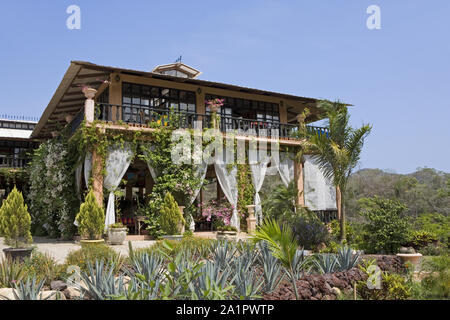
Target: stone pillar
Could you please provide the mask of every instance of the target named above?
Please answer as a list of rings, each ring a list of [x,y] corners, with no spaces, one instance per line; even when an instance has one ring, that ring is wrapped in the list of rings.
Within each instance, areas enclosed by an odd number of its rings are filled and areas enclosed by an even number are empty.
[[[256,220],[257,220],[254,214],[255,205],[247,205],[248,212],[247,225],[247,233],[250,234],[254,233],[254,232],[256,229]]]
[[[296,205],[299,206],[303,207],[305,206],[304,193],[304,179],[303,166],[303,162],[302,162],[296,157],[294,160],[294,182],[297,189],[298,193],[296,200]]]
[[[178,225],[178,229],[182,235],[185,231],[185,226],[183,222],[182,224],[181,220]],[[185,206],[179,206],[179,209],[182,216],[184,216],[184,212]]]
[[[85,105],[85,116],[86,122],[93,122],[94,120],[95,108],[95,104],[94,100],[93,100],[97,91],[97,90],[88,87],[84,87],[82,90],[86,98]]]

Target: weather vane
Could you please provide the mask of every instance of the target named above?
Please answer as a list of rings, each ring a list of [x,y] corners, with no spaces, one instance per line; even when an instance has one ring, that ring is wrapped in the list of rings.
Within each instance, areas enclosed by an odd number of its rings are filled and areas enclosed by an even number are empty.
[[[182,55],[180,55],[179,58],[177,58],[175,62],[178,63],[178,62],[181,63],[182,57]]]

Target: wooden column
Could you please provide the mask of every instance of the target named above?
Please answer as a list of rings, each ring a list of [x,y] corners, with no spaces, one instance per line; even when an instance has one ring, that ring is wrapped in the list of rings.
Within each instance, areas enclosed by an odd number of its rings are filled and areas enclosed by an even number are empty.
[[[196,92],[196,113],[203,114],[207,113],[206,112],[205,103],[205,93],[203,88],[199,87]]]
[[[121,109],[116,107],[122,105],[122,81],[119,73],[112,73],[110,77],[109,94],[109,104],[115,105],[112,108],[112,121],[114,122],[122,119]]]
[[[296,202],[297,205],[303,207],[305,206],[304,193],[304,181],[303,164],[300,160],[296,159],[294,161],[294,182],[296,187],[298,191]]]
[[[98,203],[102,208],[103,206],[103,177],[102,173],[103,167],[103,163],[101,155],[99,155],[95,149],[94,149],[92,157],[92,168],[93,186],[92,184],[94,194]]]
[[[279,112],[280,122],[283,124],[287,124],[288,120],[287,113],[287,108],[286,103],[282,100],[279,105]]]
[[[128,185],[127,185],[125,189],[126,190],[125,199],[131,202],[132,200],[132,186]]]

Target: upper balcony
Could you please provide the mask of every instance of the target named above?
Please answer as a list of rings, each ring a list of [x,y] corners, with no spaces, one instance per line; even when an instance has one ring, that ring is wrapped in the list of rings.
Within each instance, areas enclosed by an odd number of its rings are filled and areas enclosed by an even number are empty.
[[[158,123],[164,126],[169,124],[169,121],[176,121],[175,127],[185,129],[194,129],[201,122],[201,128],[212,128],[211,114],[203,114],[191,112],[176,112],[172,110],[143,107],[116,105],[104,103],[96,103],[95,119],[115,124],[122,123],[146,127],[151,126],[151,123]],[[273,138],[278,138],[286,140],[297,140],[298,125],[292,124],[287,124],[271,121],[264,121],[239,117],[225,116],[221,115],[219,118],[219,130],[224,133],[229,132],[234,132],[240,135],[248,135]],[[329,134],[327,128],[306,125],[308,132],[314,134]],[[83,114],[82,112],[75,117],[71,124],[73,132],[78,127],[82,120]],[[171,118],[171,114],[176,116]]]

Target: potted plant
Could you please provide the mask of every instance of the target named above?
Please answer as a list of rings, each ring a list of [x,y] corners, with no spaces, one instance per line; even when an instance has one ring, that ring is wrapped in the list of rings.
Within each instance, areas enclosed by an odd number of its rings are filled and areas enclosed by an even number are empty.
[[[79,213],[77,214],[76,219],[78,223],[78,228],[81,238],[80,242],[82,246],[96,245],[104,243],[104,239],[101,238],[103,234],[104,230],[104,225],[105,217],[104,213],[103,208],[99,206],[92,190],[91,189],[85,198],[85,202],[81,204]]]
[[[14,188],[2,205],[0,209],[0,233],[4,236],[6,244],[12,247],[3,249],[5,256],[14,260],[22,261],[31,255],[32,249],[28,244],[32,243],[32,238],[30,229],[31,227],[31,217],[27,209],[27,205],[24,202],[22,193],[18,191],[16,187]]]
[[[112,224],[109,226],[108,233],[108,239],[110,244],[115,245],[122,245],[127,235],[127,228],[123,224],[119,222],[119,223]]]
[[[217,231],[216,238],[218,240],[224,239],[233,240],[237,238],[237,235],[238,231],[236,227],[229,225],[224,225],[226,226],[221,226],[217,227]]]
[[[401,247],[399,251],[401,252],[396,254],[396,256],[400,258],[403,264],[405,264],[409,262],[416,266],[418,265],[422,257],[422,254],[418,253],[416,253],[415,249],[412,247]]]
[[[167,192],[165,196],[164,201],[161,207],[161,213],[159,217],[159,223],[162,230],[165,234],[162,238],[166,239],[175,240],[181,240],[183,236],[182,235],[184,231],[185,220],[178,205],[176,201],[171,194],[172,193]]]

